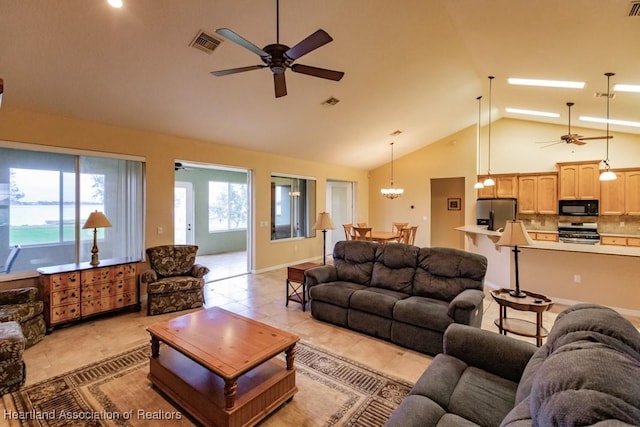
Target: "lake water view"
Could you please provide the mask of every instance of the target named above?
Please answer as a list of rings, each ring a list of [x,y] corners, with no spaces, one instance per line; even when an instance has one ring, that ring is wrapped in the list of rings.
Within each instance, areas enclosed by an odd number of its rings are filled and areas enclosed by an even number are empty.
[[[14,204],[10,206],[10,226],[37,225],[55,224],[60,219],[59,206],[55,205],[18,205]],[[90,213],[96,210],[100,211],[104,211],[104,206],[95,204],[80,204],[80,217],[82,222],[87,219]],[[75,217],[75,205],[63,205],[63,219],[73,221]]]

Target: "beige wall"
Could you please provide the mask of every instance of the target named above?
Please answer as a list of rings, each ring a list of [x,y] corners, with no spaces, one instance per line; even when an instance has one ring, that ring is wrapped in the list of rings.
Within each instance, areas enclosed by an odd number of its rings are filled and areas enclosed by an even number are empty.
[[[368,180],[366,171],[357,169],[306,161],[260,152],[238,149],[208,142],[130,129],[93,122],[36,112],[11,108],[4,106],[0,112],[0,140],[76,149],[140,156],[146,158],[147,209],[146,222],[146,247],[173,242],[173,197],[174,175],[173,163],[177,159],[195,162],[231,166],[253,170],[255,188],[254,203],[256,216],[253,220],[255,248],[253,269],[257,271],[298,261],[320,257],[322,250],[322,236],[319,232],[315,238],[275,242],[270,241],[270,227],[257,227],[260,221],[270,221],[270,177],[272,172],[317,178],[317,207],[320,212],[325,208],[326,180],[331,179],[357,182],[359,207],[362,212],[368,212]],[[163,227],[163,234],[157,234],[158,227]]]

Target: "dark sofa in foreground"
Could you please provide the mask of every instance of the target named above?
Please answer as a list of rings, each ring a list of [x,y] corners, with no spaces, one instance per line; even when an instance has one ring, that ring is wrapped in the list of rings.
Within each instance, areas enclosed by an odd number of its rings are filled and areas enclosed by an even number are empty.
[[[545,344],[538,349],[531,344],[492,332],[453,324],[445,333],[443,354],[437,355],[427,369],[387,422],[386,427],[449,426],[587,426],[640,425],[640,335],[630,322],[611,309],[595,305],[580,304],[569,308],[558,315]]]
[[[333,265],[320,266],[305,271],[307,285],[309,289],[311,312],[315,318],[365,333],[425,353],[433,355],[442,352],[442,337],[448,326],[457,323],[479,327],[482,319],[484,294],[483,286],[487,263],[486,258],[480,255],[451,248],[424,248],[398,243],[380,244],[369,241],[356,240],[336,242],[333,253]]]

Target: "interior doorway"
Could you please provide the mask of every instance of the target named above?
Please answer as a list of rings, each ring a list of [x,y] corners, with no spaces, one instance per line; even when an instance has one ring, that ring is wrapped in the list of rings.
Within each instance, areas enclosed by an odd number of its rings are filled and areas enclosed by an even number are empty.
[[[211,270],[204,279],[208,282],[245,274],[251,272],[251,257],[252,237],[250,223],[251,213],[252,175],[250,170],[216,165],[176,161],[175,165],[174,208],[175,212],[174,223],[175,235],[174,240],[176,244],[194,244],[199,247],[196,262],[206,266]]]
[[[330,215],[335,228],[334,230],[329,230],[327,238],[327,254],[331,257],[333,252],[333,248],[338,241],[345,239],[343,224],[353,224],[355,217],[355,207],[354,198],[355,182],[328,180],[326,190],[326,208]]]
[[[447,247],[459,249],[464,249],[464,233],[454,229],[465,224],[465,177],[457,177],[455,178],[449,178],[431,179],[431,247]]]

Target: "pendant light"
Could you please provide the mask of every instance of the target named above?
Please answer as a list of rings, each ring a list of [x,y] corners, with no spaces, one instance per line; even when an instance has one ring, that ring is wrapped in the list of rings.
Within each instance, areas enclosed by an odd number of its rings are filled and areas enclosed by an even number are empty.
[[[480,132],[481,110],[481,101],[482,95],[476,98],[478,102],[478,112],[477,135],[476,148],[477,160],[477,164],[476,173],[479,174],[480,168]],[[480,189],[484,188],[484,184],[480,181],[477,181],[474,186],[475,189]]]
[[[609,139],[613,137],[609,137],[609,119],[610,87],[610,78],[616,74],[609,72],[604,75],[607,76],[607,90],[606,94],[607,100],[607,109],[606,132],[606,158],[607,159],[603,160],[605,167],[605,171],[601,173],[600,178],[599,176],[600,181],[607,181],[616,180],[617,176],[614,172],[610,170],[609,159]]]
[[[495,181],[491,177],[490,171],[491,149],[491,103],[492,85],[492,81],[494,78],[494,76],[488,76],[489,80],[489,113],[488,136],[488,163],[487,178],[483,182],[483,186],[495,186]]]
[[[399,188],[394,188],[394,184],[393,161],[393,147],[394,143],[391,141],[391,175],[390,188],[381,188],[381,194],[385,197],[390,199],[394,199],[400,197],[403,193],[405,189]]]

